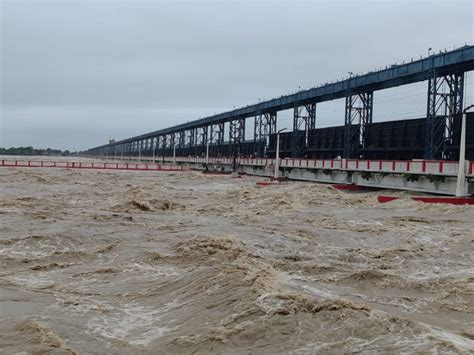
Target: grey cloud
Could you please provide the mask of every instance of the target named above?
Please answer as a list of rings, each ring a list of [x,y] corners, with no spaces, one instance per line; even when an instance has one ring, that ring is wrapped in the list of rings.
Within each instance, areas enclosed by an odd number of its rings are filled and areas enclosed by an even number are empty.
[[[108,135],[118,139],[194,119],[206,115],[255,102],[260,98],[267,98],[343,77],[348,71],[361,72],[426,53],[428,47],[438,49],[473,41],[473,4],[467,1],[426,2],[381,2],[361,1],[353,2],[289,1],[236,2],[208,1],[140,1],[136,2],[88,1],[2,1],[1,6],[1,125],[0,146],[31,144],[72,149],[83,149],[103,143]],[[409,111],[423,111],[424,95],[390,103],[390,93],[379,92],[376,99],[388,101],[374,111],[375,117]],[[341,124],[341,103],[335,102],[321,107],[321,125]],[[288,119],[283,113],[282,124]]]

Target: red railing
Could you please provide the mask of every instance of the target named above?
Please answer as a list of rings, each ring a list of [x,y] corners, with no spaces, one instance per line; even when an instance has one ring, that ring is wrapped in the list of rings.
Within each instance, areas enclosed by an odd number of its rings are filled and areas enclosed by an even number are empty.
[[[339,170],[362,171],[377,172],[400,173],[427,174],[453,176],[457,175],[458,165],[458,161],[430,160],[378,160],[342,159],[301,159],[287,158],[281,159],[280,166],[283,168],[287,167],[294,168],[324,169]],[[274,163],[274,159],[246,158],[239,158],[238,163],[242,165],[250,165],[267,166]],[[176,160],[180,162],[199,163],[204,163],[206,158],[194,157],[180,157]],[[230,160],[226,158],[209,158],[209,163],[229,163]],[[473,175],[473,162],[469,160],[467,167],[467,175]]]
[[[0,162],[0,167],[12,167],[43,168],[56,168],[79,169],[117,170],[149,171],[155,171],[178,172],[187,170],[184,166],[174,165],[167,165],[144,163],[129,163],[85,162],[43,161],[30,160],[26,161],[16,160],[10,160],[2,159]]]

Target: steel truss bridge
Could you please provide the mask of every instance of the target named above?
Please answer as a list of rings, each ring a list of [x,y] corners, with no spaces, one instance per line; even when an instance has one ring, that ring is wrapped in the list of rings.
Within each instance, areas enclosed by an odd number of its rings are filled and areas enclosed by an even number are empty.
[[[90,149],[85,154],[92,156],[171,156],[174,148],[180,156],[202,156],[208,144],[212,147],[211,156],[229,156],[244,155],[256,157],[269,157],[271,136],[276,134],[278,112],[289,109],[293,110],[293,128],[290,139],[290,155],[294,158],[303,157],[310,143],[310,135],[317,130],[317,104],[336,99],[345,98],[345,116],[344,125],[341,129],[341,154],[334,150],[331,156],[325,156],[321,158],[333,158],[337,155],[347,159],[356,158],[364,158],[363,150],[367,148],[368,127],[373,123],[373,100],[375,91],[387,89],[423,81],[427,81],[427,106],[426,115],[423,119],[422,158],[429,159],[453,159],[448,153],[447,146],[455,143],[454,125],[455,117],[459,117],[463,109],[464,83],[466,72],[474,70],[474,46],[467,45],[454,50],[442,52],[421,59],[388,66],[384,69],[370,72],[280,97],[197,120],[122,140]],[[253,137],[246,138],[246,122],[251,117],[254,121]],[[252,142],[252,148],[243,153],[241,146]]]

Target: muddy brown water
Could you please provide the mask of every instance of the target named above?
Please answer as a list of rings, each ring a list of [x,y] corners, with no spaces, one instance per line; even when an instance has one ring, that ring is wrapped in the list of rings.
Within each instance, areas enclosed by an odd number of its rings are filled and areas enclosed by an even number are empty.
[[[376,192],[350,193],[331,190],[327,185],[298,182],[264,189],[255,185],[259,178],[232,179],[228,176],[205,176],[196,172],[172,173],[1,168],[0,176],[0,353],[89,353],[93,354],[170,353],[302,354],[359,352],[366,353],[420,353],[434,351],[441,353],[466,353],[474,351],[474,207],[465,206],[430,205],[404,200],[381,205],[376,202]]]

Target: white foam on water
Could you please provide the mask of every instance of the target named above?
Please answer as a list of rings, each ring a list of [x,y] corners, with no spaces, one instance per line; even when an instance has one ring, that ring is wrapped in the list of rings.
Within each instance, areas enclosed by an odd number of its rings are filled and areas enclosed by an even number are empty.
[[[50,255],[51,253],[46,251],[36,250],[27,250],[30,248],[26,247],[22,247],[21,249],[17,250],[11,247],[12,248],[4,248],[0,249],[0,255],[3,255],[12,257],[33,258],[46,257]]]
[[[16,284],[23,286],[27,288],[44,288],[56,284],[58,280],[57,276],[59,271],[53,270],[51,271],[28,275],[28,274],[10,276],[7,278]]]
[[[319,289],[318,288],[306,285],[303,285],[301,288],[311,293],[312,294],[317,296],[321,298],[334,298],[335,296],[333,293]]]
[[[122,340],[136,346],[146,347],[153,341],[159,338],[169,331],[174,329],[159,324],[163,314],[179,305],[173,303],[169,303],[160,308],[154,308],[142,306],[136,303],[124,304],[119,308],[114,308],[109,310],[103,314],[97,314],[89,318],[87,325],[88,329],[93,333],[106,338]]]
[[[426,336],[437,338],[452,344],[461,351],[470,353],[474,352],[474,340],[440,329],[426,324],[422,325],[428,328],[429,332]]]
[[[263,311],[267,314],[271,314],[278,310],[279,309],[285,304],[283,300],[276,298],[277,293],[265,293],[260,296],[256,299],[255,304]]]

